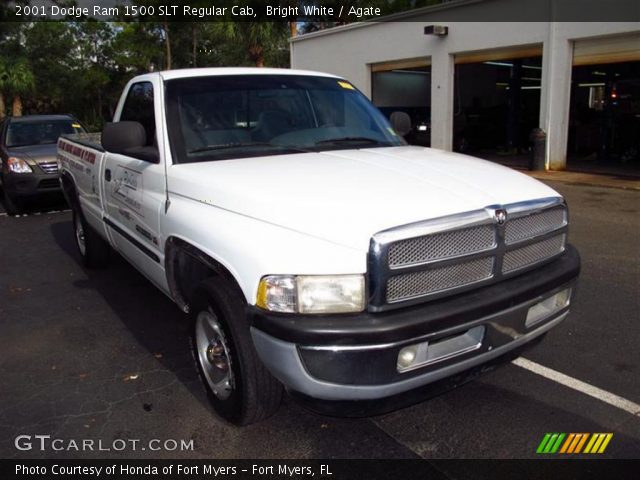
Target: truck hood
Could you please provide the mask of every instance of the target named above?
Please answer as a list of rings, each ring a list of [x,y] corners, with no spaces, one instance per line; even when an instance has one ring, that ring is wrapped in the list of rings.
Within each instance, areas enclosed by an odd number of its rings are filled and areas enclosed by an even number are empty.
[[[169,169],[169,193],[182,196],[358,250],[368,250],[371,236],[375,233],[395,226],[483,208],[490,205],[504,204],[560,195],[549,187],[523,174],[497,164],[459,154],[421,147],[405,146],[382,148],[305,153],[175,165]]]

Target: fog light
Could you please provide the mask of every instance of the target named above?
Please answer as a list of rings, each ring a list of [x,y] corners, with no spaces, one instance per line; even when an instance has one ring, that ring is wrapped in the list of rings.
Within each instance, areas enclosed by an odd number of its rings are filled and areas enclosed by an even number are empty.
[[[524,326],[529,327],[543,320],[548,318],[554,314],[568,306],[570,302],[571,293],[571,289],[567,289],[553,295],[529,308]]]
[[[450,359],[459,355],[469,353],[480,348],[484,337],[485,325],[479,325],[466,331],[442,338],[431,341],[426,341],[416,344],[404,347],[399,351],[397,359],[397,369],[399,373],[402,373]]]
[[[417,345],[405,347],[400,350],[398,357],[397,364],[400,369],[405,369],[412,366],[416,359],[417,355]]]

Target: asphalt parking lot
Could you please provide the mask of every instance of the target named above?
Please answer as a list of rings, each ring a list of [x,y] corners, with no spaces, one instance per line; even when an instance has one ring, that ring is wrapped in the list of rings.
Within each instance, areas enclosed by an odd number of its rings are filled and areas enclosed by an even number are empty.
[[[553,183],[568,200],[571,213],[570,240],[582,254],[583,268],[578,294],[569,318],[524,356],[529,362],[507,365],[457,389],[407,409],[374,418],[344,419],[315,415],[286,398],[277,415],[264,423],[240,429],[225,424],[212,415],[192,365],[185,318],[171,302],[117,255],[107,270],[87,271],[82,268],[73,241],[70,213],[58,206],[19,217],[0,216],[0,458],[10,458],[394,458],[532,458],[545,432],[613,432],[605,458],[636,458],[640,457],[640,246],[640,191],[634,191]],[[140,439],[143,446],[150,439],[193,440],[193,451],[125,450],[121,452],[16,450],[13,440],[19,435],[45,435],[66,440],[101,439],[110,446],[113,439]],[[568,377],[549,378],[531,370],[543,366]],[[586,395],[579,381],[601,389]]]

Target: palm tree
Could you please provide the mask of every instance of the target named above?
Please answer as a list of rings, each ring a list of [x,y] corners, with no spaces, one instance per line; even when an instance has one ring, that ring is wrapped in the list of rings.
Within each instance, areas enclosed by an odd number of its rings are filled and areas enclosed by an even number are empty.
[[[285,38],[288,26],[282,22],[219,22],[218,25],[231,40],[238,43],[243,46],[249,57],[256,67],[265,67],[265,54],[267,48],[278,42],[278,38]]]
[[[0,57],[0,122],[5,116],[6,112],[5,99],[4,95],[7,89],[8,85],[8,71],[6,63]]]
[[[26,60],[20,59],[9,66],[7,78],[7,89],[13,96],[12,111],[12,115],[17,117],[22,116],[23,106],[22,96],[32,91],[35,85],[35,77],[29,65]]]

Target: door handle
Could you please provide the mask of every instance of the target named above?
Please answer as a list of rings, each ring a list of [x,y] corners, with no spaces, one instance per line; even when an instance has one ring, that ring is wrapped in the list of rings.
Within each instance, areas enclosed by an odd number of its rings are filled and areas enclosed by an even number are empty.
[[[105,169],[105,175],[104,173],[105,179],[105,181],[109,182],[110,180],[111,182],[111,170],[109,169]]]

